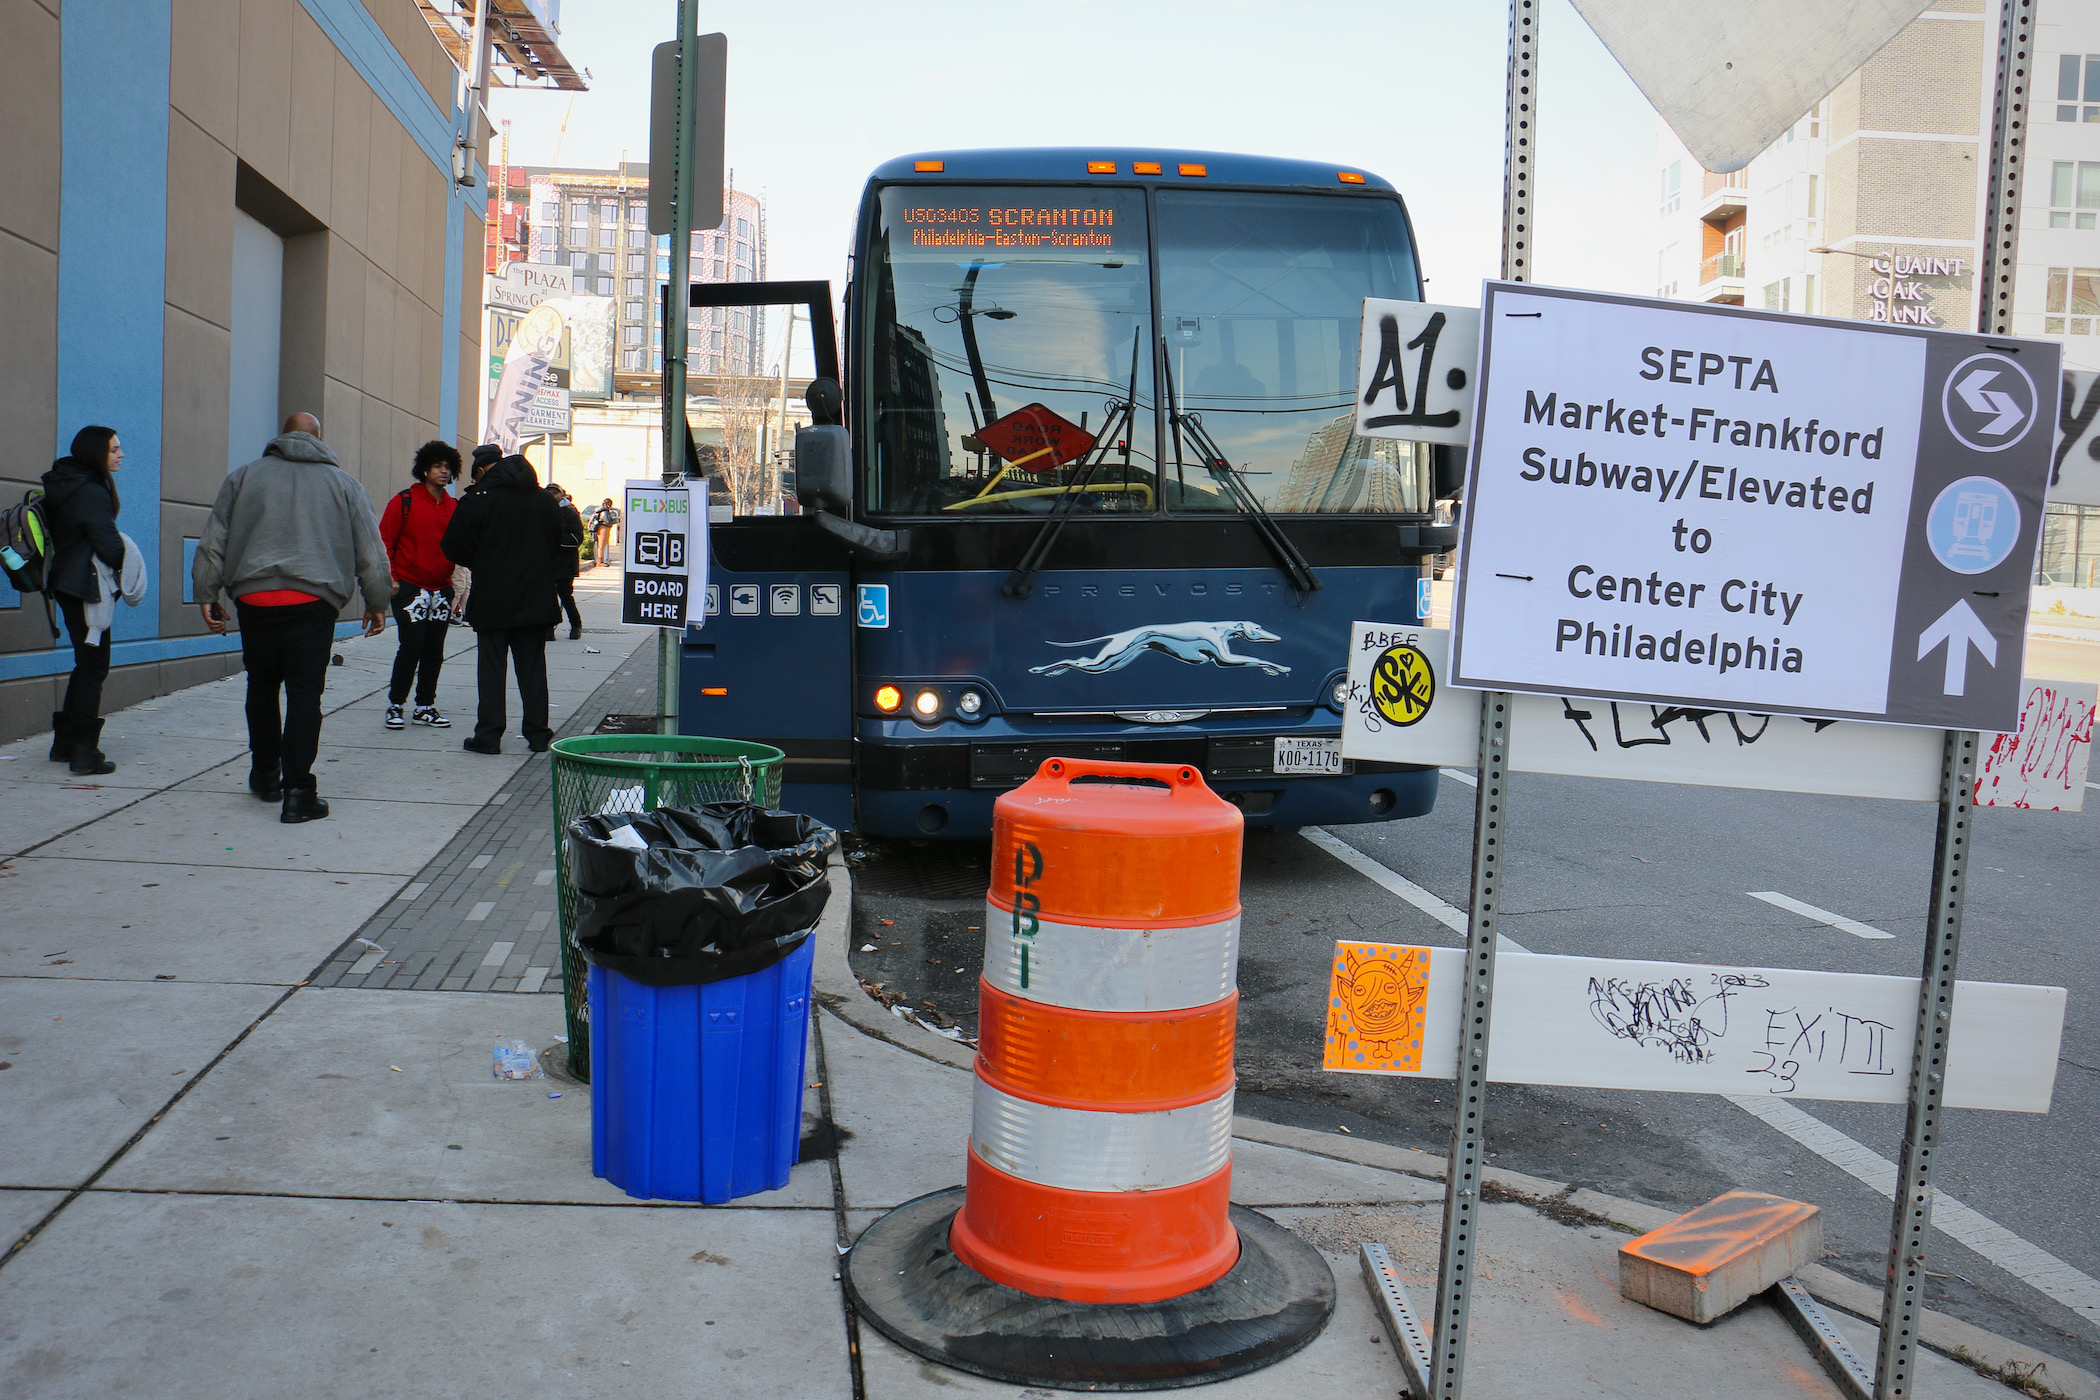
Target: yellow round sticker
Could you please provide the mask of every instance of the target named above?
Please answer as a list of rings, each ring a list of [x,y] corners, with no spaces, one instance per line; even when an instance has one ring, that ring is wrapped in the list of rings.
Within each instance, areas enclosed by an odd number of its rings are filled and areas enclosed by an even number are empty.
[[[1414,647],[1402,644],[1389,647],[1376,659],[1371,672],[1371,694],[1375,709],[1383,719],[1397,726],[1410,726],[1427,714],[1433,702],[1436,682],[1428,657]]]

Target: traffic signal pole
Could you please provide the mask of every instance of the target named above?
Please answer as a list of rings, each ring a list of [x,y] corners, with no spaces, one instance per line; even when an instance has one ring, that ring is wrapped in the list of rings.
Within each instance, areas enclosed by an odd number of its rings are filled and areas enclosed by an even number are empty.
[[[683,478],[687,441],[686,421],[688,329],[687,297],[694,209],[694,115],[698,106],[699,72],[697,0],[679,0],[677,22],[678,56],[671,180],[672,204],[670,227],[669,295],[664,298],[662,393],[662,480],[669,485]],[[682,629],[658,629],[657,710],[660,732],[671,735],[678,731],[680,646]],[[688,523],[691,529],[706,530],[706,520]]]

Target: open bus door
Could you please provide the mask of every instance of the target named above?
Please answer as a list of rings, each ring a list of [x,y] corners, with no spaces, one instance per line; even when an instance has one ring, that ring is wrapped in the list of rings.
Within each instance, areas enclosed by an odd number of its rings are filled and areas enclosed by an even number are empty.
[[[759,741],[779,748],[787,755],[781,804],[843,829],[852,826],[852,633],[856,604],[850,547],[813,514],[720,517],[727,491],[711,494],[711,571],[701,623],[685,632],[681,652],[679,733]],[[839,382],[839,361],[829,284],[824,281],[690,285],[689,304],[693,308],[783,305],[805,308],[809,314],[818,384]]]

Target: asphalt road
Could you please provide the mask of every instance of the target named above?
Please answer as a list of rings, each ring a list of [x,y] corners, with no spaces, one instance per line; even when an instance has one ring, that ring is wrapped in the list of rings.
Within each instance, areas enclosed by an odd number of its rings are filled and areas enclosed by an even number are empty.
[[[1512,784],[1503,932],[1532,951],[1917,976],[1919,971],[1936,809],[1914,804],[1518,775]],[[2100,1121],[2100,982],[2094,957],[2097,812],[2075,815],[1980,811],[1961,959],[1964,978],[2066,986],[2070,1004],[2053,1111],[2045,1116],[1951,1111],[1936,1180],[1941,1190],[2085,1273],[2100,1276],[2100,1229],[2093,1146]],[[1367,938],[1451,947],[1460,940],[1441,924],[1295,833],[1252,833],[1245,847],[1238,1064],[1240,1113],[1443,1153],[1449,1140],[1448,1084],[1324,1073],[1319,1069],[1329,956],[1336,939]],[[1494,1164],[1667,1207],[1687,1208],[1735,1187],[1769,1191],[1823,1206],[1830,1265],[1880,1286],[1891,1206],[1868,1186],[1723,1098],[1497,1085],[1486,1112]],[[859,975],[928,1018],[974,1037],[985,847],[883,846],[862,864],[853,960]],[[1936,1235],[1929,1258],[1931,1306],[2100,1371],[2100,1327],[1944,1235]],[[1332,829],[1337,837],[1454,905],[1466,905],[1473,789],[1446,776],[1436,812],[1409,822]],[[1893,1161],[1901,1153],[1901,1106],[1802,1103],[1794,1106]],[[1896,934],[1869,942],[1747,897],[1748,890],[1774,890]]]

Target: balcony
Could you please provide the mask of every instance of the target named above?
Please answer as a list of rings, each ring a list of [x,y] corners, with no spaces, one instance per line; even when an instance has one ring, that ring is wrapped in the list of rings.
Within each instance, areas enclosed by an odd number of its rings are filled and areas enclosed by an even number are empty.
[[[1742,254],[1723,252],[1705,258],[1701,264],[1700,283],[1696,298],[1701,301],[1739,305],[1743,304],[1744,288],[1744,259]]]
[[[1738,171],[1725,174],[1704,172],[1697,214],[1702,221],[1725,230],[1744,216],[1747,204],[1747,171]]]

